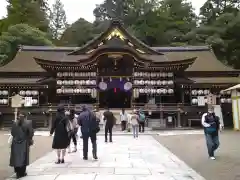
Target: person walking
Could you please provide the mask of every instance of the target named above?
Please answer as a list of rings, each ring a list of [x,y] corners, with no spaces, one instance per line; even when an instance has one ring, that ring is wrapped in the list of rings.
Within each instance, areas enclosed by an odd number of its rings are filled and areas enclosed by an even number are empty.
[[[113,114],[109,109],[108,107],[105,112],[103,114],[104,118],[105,130],[105,142],[108,142],[108,132],[109,134],[109,141],[112,142],[112,130],[115,123],[115,118]]]
[[[75,110],[73,109],[71,109],[68,117],[71,124],[72,124],[73,128],[73,133],[71,133],[69,139],[70,137],[70,143],[71,145],[71,140],[73,140],[74,145],[74,149],[75,150],[71,151],[71,146],[69,145],[68,149],[68,153],[75,152],[77,152],[77,133],[79,128],[77,120],[77,115],[76,117]]]
[[[142,132],[142,134],[145,130],[145,125],[146,117],[143,111],[142,110],[141,108],[139,111],[139,132]]]
[[[96,160],[98,159],[97,154],[97,134],[100,130],[99,125],[99,121],[97,121],[97,119],[94,113],[91,111],[85,106],[83,106],[82,109],[83,110],[79,116],[78,119],[78,123],[81,127],[82,136],[83,142],[83,158],[84,160],[88,160],[88,141],[90,137],[92,144],[92,154],[94,159]]]
[[[214,111],[214,107],[210,105],[209,104],[208,111],[208,112],[203,114],[202,117],[201,121],[204,128],[204,133],[205,135],[208,152],[209,157],[211,160],[215,160],[216,159],[214,154],[215,150],[219,147],[219,131],[221,131],[223,127],[220,122],[219,117],[215,115]]]
[[[124,107],[120,113],[121,128],[122,130],[123,131],[127,130],[126,129],[128,117],[126,112],[125,111]]]
[[[16,174],[16,178],[18,179],[27,176],[26,169],[26,168],[29,164],[29,160],[30,146],[33,145],[33,141],[34,131],[32,125],[32,121],[26,119],[26,115],[22,113],[19,113],[18,116],[17,120],[13,125],[11,131],[12,141],[11,139],[10,165],[12,167],[14,167],[14,170]]]
[[[133,110],[132,114],[130,116],[130,123],[132,127],[133,136],[134,138],[138,138],[138,134],[139,122],[139,116],[136,110]]]
[[[52,142],[52,148],[57,150],[57,161],[55,162],[56,164],[65,163],[64,157],[65,159],[66,150],[70,143],[69,132],[68,134],[67,128],[69,120],[65,114],[65,107],[60,105],[57,110],[57,113],[55,121],[53,121],[52,127],[50,131],[50,136],[52,136],[54,132],[53,144]]]

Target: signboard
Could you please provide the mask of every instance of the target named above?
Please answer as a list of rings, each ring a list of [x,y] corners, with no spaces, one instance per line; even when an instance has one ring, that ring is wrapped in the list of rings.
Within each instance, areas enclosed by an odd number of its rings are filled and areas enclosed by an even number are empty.
[[[207,104],[216,105],[216,99],[217,99],[216,95],[210,94],[207,96]]]
[[[33,101],[32,97],[25,97],[24,100],[24,106],[27,107],[31,107],[33,103]]]
[[[205,106],[205,96],[198,96],[198,100],[197,98],[198,102],[198,106]]]
[[[22,101],[23,97],[17,94],[14,96],[12,96],[11,101],[11,107],[16,108],[20,108],[22,105]]]

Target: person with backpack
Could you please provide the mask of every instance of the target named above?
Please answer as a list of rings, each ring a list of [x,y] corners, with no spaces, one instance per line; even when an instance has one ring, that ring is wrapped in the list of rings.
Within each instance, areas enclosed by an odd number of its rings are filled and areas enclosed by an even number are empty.
[[[83,158],[84,160],[88,160],[88,141],[90,137],[92,144],[92,154],[94,159],[96,160],[98,159],[97,154],[97,142],[96,144],[97,138],[97,133],[100,131],[99,122],[96,117],[94,113],[89,109],[85,106],[83,106],[82,109],[83,110],[80,114],[78,118],[78,123],[81,127],[82,136],[83,142]]]
[[[69,128],[69,121],[66,115],[65,114],[65,110],[64,106],[60,105],[57,109],[57,113],[55,121],[53,121],[52,127],[50,131],[50,136],[52,136],[54,132],[53,144],[52,142],[52,148],[57,150],[57,161],[55,162],[56,164],[65,163],[64,157],[65,159],[66,150],[70,143],[70,140],[69,135],[71,131],[71,128]]]
[[[209,157],[211,160],[215,160],[216,159],[214,155],[215,150],[219,147],[219,131],[221,131],[223,127],[220,122],[219,117],[215,115],[214,111],[214,107],[210,105],[209,104],[208,111],[208,112],[203,114],[202,117],[201,121],[204,128],[204,133],[205,135],[208,152]]]
[[[140,109],[138,114],[139,116],[139,132],[144,132],[145,130],[145,124],[146,118],[144,112]]]

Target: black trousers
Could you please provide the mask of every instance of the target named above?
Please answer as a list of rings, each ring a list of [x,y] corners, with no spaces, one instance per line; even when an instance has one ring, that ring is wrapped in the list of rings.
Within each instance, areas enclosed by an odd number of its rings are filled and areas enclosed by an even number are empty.
[[[122,131],[126,130],[126,126],[127,122],[125,121],[121,121],[121,125]]]
[[[112,142],[112,132],[113,126],[105,125],[105,140],[107,143],[108,139],[108,132],[109,134],[109,141]]]
[[[17,178],[19,178],[25,176],[26,170],[26,166],[21,166],[23,167],[14,167],[14,170],[16,174]]]
[[[144,132],[145,130],[145,122],[139,122],[139,132]]]
[[[83,143],[83,157],[86,158],[88,157],[88,142],[89,138],[91,139],[92,147],[92,152],[93,156],[96,156],[97,154],[97,146],[96,139],[97,141],[96,134],[92,134],[88,135],[89,134],[84,134],[82,135]]]
[[[77,145],[76,134],[74,132],[70,137],[70,143],[72,139],[74,144],[76,147]]]

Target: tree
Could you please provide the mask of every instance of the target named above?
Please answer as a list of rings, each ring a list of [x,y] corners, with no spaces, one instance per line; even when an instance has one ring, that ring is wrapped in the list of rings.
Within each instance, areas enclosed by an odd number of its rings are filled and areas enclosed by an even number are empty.
[[[94,37],[94,29],[93,25],[89,22],[81,18],[75,22],[71,25],[64,31],[62,36],[59,41],[59,44],[65,46],[82,46]]]
[[[200,13],[202,22],[206,24],[210,24],[214,22],[219,16],[225,13],[232,13],[237,14],[239,10],[240,4],[240,0],[207,0],[204,4],[200,9]]]
[[[36,1],[30,0],[7,0],[8,4],[7,9],[7,22],[8,26],[9,26],[21,23],[29,24],[31,26],[38,28],[42,31],[47,32],[49,31],[49,24],[47,12],[48,8],[46,1],[47,0],[40,0]]]
[[[19,45],[29,45],[38,46],[47,45],[51,46],[53,45],[51,41],[47,38],[46,33],[43,32],[36,28],[30,26],[26,24],[16,24],[18,25],[10,26],[7,31],[7,32],[2,33],[0,37],[0,64],[4,64],[12,60],[14,57],[17,51]]]
[[[55,3],[53,4],[50,16],[50,24],[53,40],[58,40],[61,36],[64,31],[68,26],[67,22],[66,15],[64,8],[64,6],[61,2],[61,0],[55,0]]]

